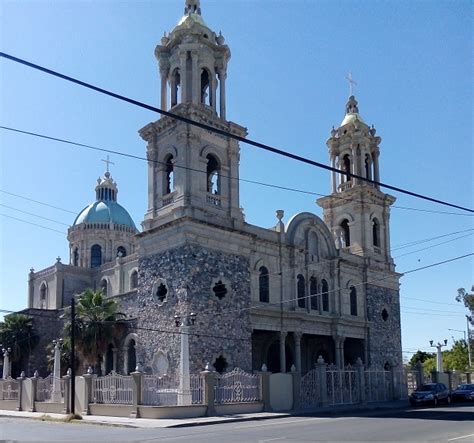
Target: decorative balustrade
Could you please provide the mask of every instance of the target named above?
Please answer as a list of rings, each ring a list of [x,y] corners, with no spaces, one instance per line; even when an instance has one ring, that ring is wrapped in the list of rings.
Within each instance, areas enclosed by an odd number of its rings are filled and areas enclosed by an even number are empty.
[[[133,404],[133,377],[116,374],[115,372],[111,372],[110,374],[102,377],[94,377],[92,381],[92,403],[115,404]]]
[[[162,201],[162,205],[163,207],[171,204],[174,202],[175,194],[176,193],[171,193],[164,196],[163,195]]]
[[[221,196],[216,194],[212,194],[208,193],[206,202],[212,205],[220,207],[222,205]]]
[[[262,397],[262,393],[261,376],[258,374],[253,375],[244,371],[239,368],[235,368],[234,370],[226,374],[217,376],[214,389],[215,403],[217,404],[234,403],[243,403],[261,401]]]
[[[0,379],[0,400],[19,400],[19,384],[20,382],[10,377],[6,379]]]

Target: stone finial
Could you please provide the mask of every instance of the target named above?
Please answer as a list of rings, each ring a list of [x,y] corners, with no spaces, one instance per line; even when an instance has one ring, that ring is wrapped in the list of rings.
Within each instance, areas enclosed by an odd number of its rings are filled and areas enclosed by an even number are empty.
[[[333,125],[331,132],[331,136],[334,137],[336,136],[337,132],[335,128],[334,127]]]
[[[87,374],[91,375],[92,373],[93,375],[93,370],[91,366],[89,366],[87,370]]]
[[[22,372],[21,370],[20,377],[21,379],[26,378],[26,375],[24,369]]]
[[[225,39],[224,36],[223,36],[221,31],[219,31],[219,34],[216,40],[219,45],[223,45],[225,43]]]
[[[205,371],[210,371],[208,372],[212,371],[211,367],[210,362],[207,362],[205,366]]]
[[[59,255],[56,259],[57,264],[58,263],[61,263],[61,258]]]
[[[67,376],[71,376],[72,375],[72,371],[71,368],[68,368],[67,372],[66,373]]]
[[[169,43],[170,40],[166,33],[166,31],[161,39],[161,43],[164,47],[165,46]]]
[[[268,370],[267,365],[264,363],[261,368],[262,373],[263,372],[267,372]]]
[[[35,370],[33,376],[35,378],[39,378],[39,374],[38,370]]]
[[[322,356],[320,354],[317,360],[317,363],[320,364],[325,364],[325,362]]]
[[[296,367],[293,363],[290,369],[291,372],[296,372]]]
[[[30,269],[30,273],[32,274],[36,271],[35,270],[32,266]]]
[[[376,132],[376,130],[374,126],[375,125],[372,125],[370,131],[369,131],[372,136],[375,136]]]
[[[278,209],[280,210],[276,210],[276,215],[277,219],[281,222],[284,216],[284,210]]]
[[[359,356],[356,361],[356,366],[362,366],[363,364],[362,360]]]

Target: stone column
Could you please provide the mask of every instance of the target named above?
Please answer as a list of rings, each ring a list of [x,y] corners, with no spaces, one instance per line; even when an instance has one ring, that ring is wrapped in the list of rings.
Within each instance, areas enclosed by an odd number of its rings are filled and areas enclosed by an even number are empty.
[[[292,335],[294,336],[295,354],[295,362],[296,370],[301,373],[302,370],[301,365],[301,346],[302,332],[298,331],[297,331]]]
[[[333,171],[331,171],[331,177],[332,189],[332,193],[336,193],[337,191],[336,173]],[[332,153],[330,158],[331,164],[331,166],[332,168],[336,168],[336,160],[334,155]]]
[[[25,373],[23,370],[20,375],[17,379],[18,383],[18,404],[16,408],[17,411],[22,411],[22,398],[23,394],[24,382],[26,379]]]
[[[173,74],[170,79],[171,100],[170,107],[172,107],[176,105],[177,103],[177,91],[176,78],[174,74]]]
[[[204,397],[203,402],[207,405],[206,416],[216,416],[215,403],[214,391],[215,381],[215,374],[210,371],[210,363],[206,363],[206,369],[200,373],[204,378]]]
[[[321,406],[325,406],[328,402],[327,389],[327,377],[326,364],[322,356],[319,356],[317,360],[316,367],[319,376],[320,394],[321,402]]]
[[[192,405],[192,399],[190,387],[190,380],[189,357],[189,325],[183,323],[180,328],[181,336],[181,346],[180,359],[179,372],[180,378],[179,383],[178,406]],[[186,318],[184,321],[186,322]]]
[[[60,403],[62,401],[61,388],[60,363],[61,355],[62,341],[61,339],[57,341],[53,339],[54,349],[54,355],[53,378],[53,383],[51,397],[52,402]]]
[[[280,372],[282,373],[286,372],[286,353],[285,344],[287,333],[287,331],[281,331],[280,334]]]
[[[89,367],[86,374],[82,375],[85,382],[84,404],[83,407],[83,415],[88,415],[89,413],[89,403],[93,402],[92,393],[92,382],[94,377],[91,366]]]
[[[71,369],[68,369],[67,374],[61,378],[64,380],[64,404],[63,413],[67,414],[71,413],[70,406],[71,386],[70,387],[71,373]]]
[[[34,300],[34,268],[31,268],[28,277],[28,308],[33,308]]]
[[[210,92],[211,92],[210,102],[211,106],[214,110],[215,112],[216,108],[216,104],[217,86],[216,72],[213,70],[211,74]]]
[[[141,385],[142,387],[142,373],[138,370],[131,373],[131,375],[133,378],[133,388],[132,399],[133,405],[131,413],[129,418],[138,418],[139,414],[138,405],[142,404],[142,390]]]
[[[188,53],[184,52],[180,54],[180,70],[181,92],[181,103],[185,103],[188,99],[188,94],[187,75],[186,64],[187,54]]]
[[[344,342],[345,338],[341,336],[337,335],[333,336],[333,338],[335,346],[335,354],[336,366],[341,369],[344,368]]]
[[[31,400],[31,405],[29,411],[30,412],[35,412],[35,407],[37,388],[37,384],[39,376],[38,371],[35,371],[33,377],[29,380],[31,380],[30,390],[30,394],[29,396]]]
[[[200,101],[200,78],[198,66],[198,51],[191,51],[192,65],[192,102],[197,105]]]
[[[378,182],[380,181],[379,166],[379,152],[375,152],[373,156],[374,177],[374,181]],[[379,185],[375,185],[376,188],[379,189]]]
[[[9,378],[10,374],[10,364],[9,355],[11,351],[11,348],[6,348],[8,349],[3,348],[5,349],[2,349],[4,359],[3,360],[3,374],[2,378],[5,379]]]
[[[226,118],[226,101],[225,97],[226,93],[225,92],[226,70],[223,68],[218,71],[219,80],[220,84],[220,117],[225,120]]]
[[[113,357],[113,365],[112,370],[115,372],[117,372],[117,366],[118,352],[118,348],[114,348],[112,349]]]

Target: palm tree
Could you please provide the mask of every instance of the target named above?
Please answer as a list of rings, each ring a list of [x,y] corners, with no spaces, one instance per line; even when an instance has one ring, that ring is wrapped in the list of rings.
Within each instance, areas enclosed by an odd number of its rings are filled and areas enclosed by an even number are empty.
[[[122,332],[123,324],[121,321],[125,318],[125,314],[118,312],[118,303],[114,300],[108,299],[104,297],[102,290],[95,291],[88,289],[77,298],[75,324],[76,350],[85,367],[91,366],[96,368],[97,372],[100,373],[100,364],[103,356],[106,352],[108,344],[117,336]],[[69,338],[71,329],[70,309],[68,309],[65,316],[69,318],[65,325],[65,335]]]
[[[24,314],[15,313],[5,317],[4,322],[0,323],[0,342],[6,348],[11,348],[12,376],[17,376],[23,368],[21,366],[28,358],[33,348],[38,344],[39,338],[34,329],[32,317]]]

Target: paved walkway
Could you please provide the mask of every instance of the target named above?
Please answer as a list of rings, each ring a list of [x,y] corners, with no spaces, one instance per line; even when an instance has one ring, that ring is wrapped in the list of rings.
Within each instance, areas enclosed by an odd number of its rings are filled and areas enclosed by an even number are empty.
[[[352,412],[398,409],[407,407],[407,401],[395,401],[397,402],[376,403],[365,405],[341,406],[333,408],[318,408],[311,411],[306,411],[297,413],[289,412],[266,412],[247,414],[236,414],[225,416],[201,417],[177,419],[153,419],[105,416],[84,415],[81,420],[73,420],[77,423],[82,422],[92,424],[150,429],[157,428],[173,428],[180,427],[199,426],[232,422],[273,419],[291,416],[312,415],[335,415],[346,414]],[[69,421],[69,417],[62,414],[36,412],[16,411],[0,410],[0,417],[28,418],[31,419],[57,421]]]

